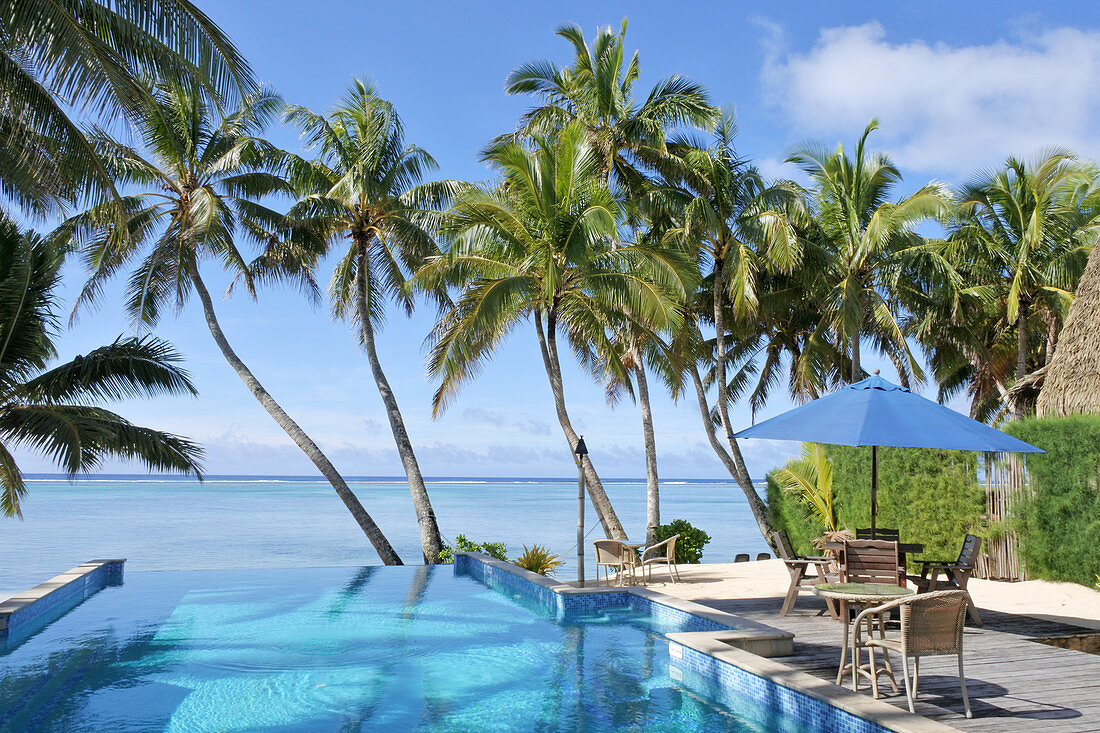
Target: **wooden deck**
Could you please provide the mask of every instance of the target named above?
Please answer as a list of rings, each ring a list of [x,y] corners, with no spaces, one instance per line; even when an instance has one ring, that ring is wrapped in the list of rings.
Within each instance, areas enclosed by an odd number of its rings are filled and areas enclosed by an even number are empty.
[[[1098,632],[1090,629],[1021,616],[982,610],[983,628],[966,627],[964,663],[974,719],[964,718],[955,657],[930,657],[921,662],[920,693],[915,712],[965,731],[1072,731],[1076,733],[1100,730],[1100,656],[1041,644],[1028,639]],[[696,602],[795,633],[795,655],[775,659],[827,680],[835,680],[842,636],[840,624],[826,616],[815,615],[824,608],[823,601],[804,593],[788,617],[778,615],[782,597],[737,599],[733,600],[694,598]],[[883,699],[905,709],[907,702],[898,669],[899,693],[894,694],[883,676]],[[866,679],[861,684],[862,694],[871,695]]]

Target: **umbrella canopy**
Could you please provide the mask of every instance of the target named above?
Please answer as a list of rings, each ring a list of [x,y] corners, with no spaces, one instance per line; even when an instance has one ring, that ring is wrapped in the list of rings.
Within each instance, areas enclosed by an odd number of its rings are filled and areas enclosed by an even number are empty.
[[[995,452],[1044,452],[1038,448],[911,392],[878,376],[875,375],[734,434],[735,438],[755,438],[800,441],[837,445],[873,447],[871,527],[874,531],[877,509],[877,447],[884,446]]]

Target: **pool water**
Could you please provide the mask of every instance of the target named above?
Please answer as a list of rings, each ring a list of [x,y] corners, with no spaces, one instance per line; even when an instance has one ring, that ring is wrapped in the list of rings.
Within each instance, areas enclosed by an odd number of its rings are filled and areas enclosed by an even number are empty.
[[[626,608],[572,616],[560,622],[445,566],[130,572],[122,586],[105,589],[0,658],[0,730],[91,731],[367,730],[484,731],[763,731],[750,718],[708,701],[670,673],[667,641],[648,617]]]

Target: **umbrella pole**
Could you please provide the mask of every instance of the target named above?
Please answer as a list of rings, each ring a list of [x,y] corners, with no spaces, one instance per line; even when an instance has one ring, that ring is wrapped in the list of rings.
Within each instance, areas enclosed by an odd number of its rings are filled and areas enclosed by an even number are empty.
[[[877,496],[878,484],[877,453],[877,446],[872,446],[872,475],[871,498],[871,506],[870,527],[872,539],[876,539]]]

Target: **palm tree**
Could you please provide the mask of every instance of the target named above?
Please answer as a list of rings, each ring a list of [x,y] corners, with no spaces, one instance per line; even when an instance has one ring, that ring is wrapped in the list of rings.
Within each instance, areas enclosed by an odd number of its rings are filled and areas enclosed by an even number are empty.
[[[290,107],[286,118],[301,128],[309,146],[318,149],[318,157],[302,173],[304,195],[286,216],[314,233],[320,251],[327,251],[345,239],[350,246],[337,267],[330,286],[334,315],[353,322],[369,361],[406,474],[418,520],[425,563],[437,564],[444,546],[425,483],[396,398],[382,368],[375,345],[376,332],[384,323],[387,302],[394,300],[409,314],[415,304],[405,276],[438,250],[432,236],[425,228],[428,219],[425,207],[439,208],[452,189],[448,183],[421,184],[425,172],[436,167],[435,161],[422,149],[405,144],[402,122],[390,103],[378,97],[374,87],[356,79],[338,106],[325,117],[301,107]]]
[[[738,156],[733,142],[738,130],[732,108],[720,114],[709,145],[688,135],[676,135],[668,144],[669,158],[661,165],[664,183],[648,197],[652,215],[671,219],[663,239],[691,249],[710,286],[711,296],[696,292],[693,307],[709,303],[709,314],[695,313],[695,322],[682,343],[688,345],[681,362],[692,378],[710,444],[742,489],[764,538],[771,537],[766,507],[749,478],[729,416],[730,386],[727,380],[728,346],[727,306],[738,319],[755,319],[758,315],[758,281],[768,270],[788,270],[800,263],[803,242],[797,231],[801,202],[799,191],[787,183],[767,185],[754,167]],[[712,320],[716,336],[713,357],[713,383],[717,391],[715,412],[726,440],[724,446],[715,434],[704,383],[698,372],[698,362],[705,359],[699,327],[699,319]]]
[[[22,516],[20,504],[27,489],[11,449],[17,447],[44,454],[71,476],[94,469],[108,456],[139,460],[150,469],[201,475],[201,448],[185,438],[132,424],[119,415],[94,404],[143,396],[154,397],[171,394],[197,394],[188,374],[178,366],[181,357],[168,343],[153,338],[119,339],[63,364],[46,367],[56,356],[54,344],[58,327],[56,287],[65,252],[29,232],[21,235],[14,223],[0,216],[0,513],[7,517]]]
[[[566,124],[581,125],[600,162],[599,171],[604,182],[618,185],[630,195],[622,202],[633,209],[647,187],[646,168],[651,169],[667,156],[665,137],[670,129],[684,124],[709,127],[717,114],[703,86],[677,74],[659,81],[640,105],[633,94],[641,68],[637,50],[627,62],[624,45],[627,22],[625,18],[617,35],[609,26],[599,28],[591,45],[586,42],[582,30],[576,25],[560,26],[555,32],[573,45],[576,57],[572,66],[563,69],[549,61],[530,62],[514,69],[505,84],[508,94],[531,94],[542,98],[543,104],[529,111],[521,121],[521,132],[526,135],[553,135]],[[625,366],[637,384],[637,391],[629,390],[640,406],[646,459],[647,495],[647,537],[652,540],[659,521],[659,491],[653,423],[642,351],[634,341],[638,334],[633,328],[616,339],[627,349]],[[496,142],[516,138],[505,136]],[[611,385],[622,384],[613,379]]]
[[[122,184],[139,192],[123,197],[128,223],[124,232],[116,225],[111,205],[100,205],[68,220],[56,233],[82,247],[92,274],[79,302],[97,297],[107,279],[134,260],[140,261],[128,280],[127,309],[137,322],[154,327],[165,305],[181,310],[192,292],[198,295],[209,330],[221,352],[261,405],[328,479],[386,564],[401,564],[397,553],[324,453],[275,400],[231,347],[216,317],[213,301],[200,272],[203,259],[222,263],[254,298],[257,284],[269,280],[296,279],[308,291],[316,290],[309,273],[313,255],[291,231],[284,245],[271,245],[284,218],[258,201],[266,195],[291,193],[291,187],[276,171],[287,158],[258,135],[283,106],[281,99],[268,89],[250,96],[238,110],[221,120],[198,94],[180,87],[162,87],[153,93],[155,101],[133,122],[149,154],[115,141],[100,130],[91,135],[107,170]],[[251,264],[235,243],[239,234],[267,248]]]
[[[640,105],[634,95],[634,86],[641,72],[637,51],[626,61],[624,42],[627,22],[625,18],[617,35],[609,26],[599,28],[590,47],[586,42],[582,30],[576,25],[560,26],[555,32],[573,45],[576,57],[572,66],[561,68],[547,60],[526,63],[513,70],[505,83],[508,94],[528,94],[541,97],[544,103],[532,109],[522,118],[520,131],[527,135],[546,136],[570,123],[580,124],[600,161],[600,174],[605,181],[614,182],[635,195],[640,193],[646,178],[644,168],[659,160],[665,152],[665,136],[669,129],[683,125],[709,127],[718,111],[709,103],[705,87],[678,74],[659,80]]]
[[[878,124],[872,119],[857,142],[854,159],[848,156],[842,144],[831,152],[819,145],[809,146],[792,154],[786,161],[798,164],[814,180],[817,218],[825,234],[831,258],[825,271],[827,292],[823,300],[819,334],[831,333],[839,346],[851,355],[850,381],[862,379],[861,340],[868,335],[879,350],[891,359],[903,384],[923,377],[920,365],[907,344],[895,305],[904,299],[903,291],[911,286],[907,278],[912,260],[940,258],[935,247],[927,245],[913,228],[924,221],[945,216],[949,210],[949,194],[943,185],[930,182],[897,204],[887,200],[901,176],[885,154],[868,154],[865,141]]]
[[[687,275],[683,262],[666,250],[639,245],[618,246],[618,223],[622,207],[600,176],[600,160],[581,125],[569,125],[552,139],[538,139],[533,151],[514,143],[498,145],[487,153],[487,161],[504,177],[496,188],[469,186],[460,191],[447,219],[451,242],[448,253],[429,260],[416,277],[426,287],[449,283],[462,285],[461,294],[435,330],[428,371],[441,380],[433,401],[437,414],[452,401],[462,383],[473,376],[518,323],[532,317],[561,427],[571,452],[578,439],[567,410],[557,340],[561,330],[577,354],[612,354],[616,350],[610,335],[625,316],[662,329],[678,322],[677,296]],[[626,536],[588,455],[582,463],[592,503],[608,537],[622,539]]]
[[[235,100],[256,88],[248,65],[217,25],[188,0],[129,0],[122,2],[59,0],[0,0],[0,135],[0,192],[29,212],[43,215],[57,200],[70,201],[84,194],[117,196],[113,180],[71,114],[88,113],[106,121],[121,113],[135,114],[150,97],[142,78],[170,79],[193,86],[213,100]]]
[[[1068,310],[1074,287],[1082,272],[1095,237],[1098,211],[1090,196],[1092,176],[1069,152],[1052,150],[1027,163],[1010,157],[1002,168],[985,174],[962,190],[957,220],[953,223],[951,256],[975,281],[974,292],[998,304],[1007,326],[1014,327],[1016,339],[1014,379],[1018,382],[1028,374],[1032,337],[1029,321],[1038,321],[1047,361],[1052,358],[1057,331]],[[1021,417],[1026,408],[1023,401],[1016,401],[1016,414]]]

